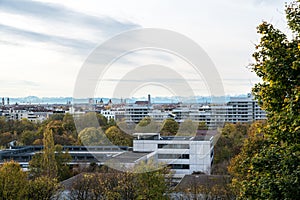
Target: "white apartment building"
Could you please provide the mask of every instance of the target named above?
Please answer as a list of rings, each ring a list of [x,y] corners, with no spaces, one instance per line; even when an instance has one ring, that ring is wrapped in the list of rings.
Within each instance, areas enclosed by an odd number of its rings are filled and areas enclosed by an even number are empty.
[[[133,141],[133,152],[154,152],[154,156],[153,156],[156,161],[168,164],[174,172],[174,178],[181,178],[185,175],[200,171],[210,175],[214,155],[213,136],[210,136],[209,138],[197,136],[195,137],[185,136],[187,137],[179,136],[175,136],[161,137],[159,133],[135,133],[134,135],[135,139]]]
[[[262,119],[266,119],[266,112],[260,108],[257,101],[253,99],[252,95],[248,95],[248,97],[236,97],[230,98],[230,100],[227,104],[223,105],[206,105],[195,108],[196,107],[190,108],[185,107],[183,108],[177,108],[172,111],[174,115],[175,114],[177,122],[181,122],[186,119],[190,119],[194,121],[204,121],[208,125],[212,127],[216,126],[225,122],[235,123],[242,122],[251,122]]]
[[[161,122],[170,117],[170,113],[166,112],[164,112],[160,110],[154,109],[156,110],[151,110],[148,114],[149,117],[155,121],[157,121]]]
[[[110,119],[116,120],[116,116],[114,112],[110,110],[102,110],[101,109],[100,114],[107,118],[107,120],[112,120]]]
[[[266,119],[266,112],[262,110],[259,106],[257,101],[253,99],[251,95],[247,95],[249,96],[245,98],[237,97],[232,97],[228,103],[229,108],[228,108],[226,121],[233,123],[242,122],[251,122],[256,120],[265,119]]]
[[[39,122],[43,121],[47,119],[49,114],[51,113],[47,112],[36,112],[25,110],[14,110],[10,109],[2,113],[2,116],[4,116],[9,120],[19,120],[26,119],[32,122]]]
[[[257,100],[256,102],[250,94],[246,97],[235,97],[231,98],[226,104],[214,105],[209,104],[205,105],[193,104],[189,105],[185,105],[176,108],[171,111],[170,110],[166,111],[163,110],[153,109],[152,105],[144,103],[145,104],[132,104],[125,107],[125,114],[124,116],[127,122],[132,122],[137,123],[145,117],[149,116],[156,121],[162,122],[169,117],[173,118],[180,123],[188,119],[192,120],[196,122],[204,122],[210,127],[216,128],[214,127],[222,126],[224,122],[237,123],[250,123],[257,120],[266,119],[266,112],[262,110],[259,106]]]
[[[148,116],[149,116],[149,112],[153,110],[153,107],[149,105],[144,105],[132,104],[125,107],[125,118],[127,122],[132,122],[137,123],[143,119],[144,118]]]

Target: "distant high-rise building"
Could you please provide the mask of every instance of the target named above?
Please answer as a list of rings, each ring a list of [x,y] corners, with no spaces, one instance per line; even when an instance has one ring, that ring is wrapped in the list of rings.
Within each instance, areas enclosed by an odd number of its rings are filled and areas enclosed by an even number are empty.
[[[8,96],[7,101],[7,105],[9,105],[10,101],[9,103],[10,100]]]

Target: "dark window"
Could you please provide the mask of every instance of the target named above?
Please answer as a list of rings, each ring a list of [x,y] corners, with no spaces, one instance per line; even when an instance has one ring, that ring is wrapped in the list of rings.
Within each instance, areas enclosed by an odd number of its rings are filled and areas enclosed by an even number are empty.
[[[189,165],[187,164],[170,164],[169,167],[170,165],[171,169],[189,169]]]
[[[175,149],[189,149],[189,144],[158,144],[158,148]]]
[[[158,159],[189,159],[189,154],[158,154]]]

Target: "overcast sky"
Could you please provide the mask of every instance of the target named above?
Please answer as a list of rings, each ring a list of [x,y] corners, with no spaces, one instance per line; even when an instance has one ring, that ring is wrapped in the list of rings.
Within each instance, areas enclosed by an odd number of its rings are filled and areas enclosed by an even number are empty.
[[[244,94],[250,92],[251,88],[259,79],[247,67],[252,61],[251,56],[254,50],[254,44],[259,43],[259,36],[256,32],[256,26],[263,21],[270,22],[283,31],[288,31],[286,26],[283,1],[265,0],[216,0],[212,1],[192,0],[187,1],[179,0],[112,0],[108,1],[76,0],[45,0],[41,1],[13,0],[0,0],[0,50],[1,54],[0,65],[0,96],[9,97],[37,96],[41,97],[72,96],[76,79],[80,69],[90,53],[99,45],[114,36],[128,30],[144,28],[158,28],[171,30],[184,35],[193,40],[203,48],[214,63],[222,79],[225,93],[229,95]],[[108,97],[112,95],[111,80],[122,79],[122,69],[129,65],[143,65],[155,63],[167,66],[185,66],[178,58],[149,51],[142,54],[136,53],[127,57],[127,62],[117,62],[106,76],[107,81],[100,86],[101,90],[95,96]],[[134,96],[144,95],[144,93],[151,93],[155,96],[174,95],[164,88],[154,84],[152,88],[141,88],[130,94]],[[188,75],[187,67],[179,68],[175,70],[184,77],[196,78]],[[200,90],[201,86],[200,81],[194,89],[198,89],[195,94],[200,95],[207,95],[204,91]]]

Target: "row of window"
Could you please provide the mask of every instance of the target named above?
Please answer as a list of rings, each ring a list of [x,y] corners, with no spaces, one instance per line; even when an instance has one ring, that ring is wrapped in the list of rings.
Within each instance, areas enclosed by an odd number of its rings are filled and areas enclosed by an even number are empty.
[[[189,159],[189,154],[158,154],[158,159]]]
[[[160,148],[173,149],[189,149],[189,144],[158,144],[158,146],[159,150]]]

